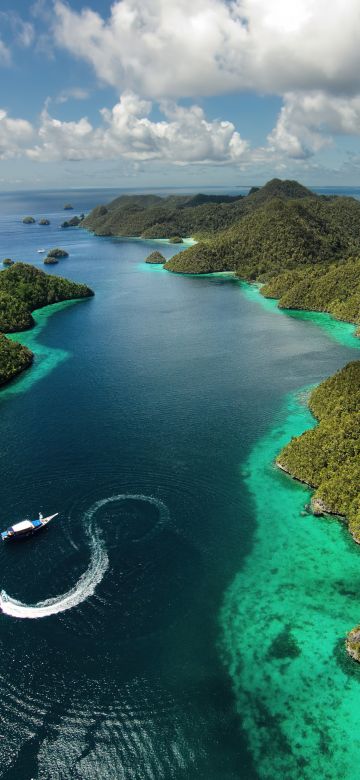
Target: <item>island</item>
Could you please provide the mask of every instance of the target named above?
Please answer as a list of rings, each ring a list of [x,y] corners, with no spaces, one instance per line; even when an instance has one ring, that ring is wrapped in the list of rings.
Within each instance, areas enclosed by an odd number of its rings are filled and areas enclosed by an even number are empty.
[[[16,342],[11,341],[3,335],[0,335],[0,387],[7,383],[31,365],[33,361],[34,357],[33,353],[26,347]]]
[[[59,261],[57,257],[49,255],[44,258],[43,263],[46,265],[51,265],[58,264]]]
[[[49,250],[47,256],[49,258],[56,258],[56,259],[69,257],[69,253],[66,250],[56,247]]]
[[[4,266],[10,266],[14,264],[14,261],[10,258],[4,258],[3,263]]]
[[[156,250],[149,254],[145,260],[146,263],[151,264],[164,264],[166,261],[165,257],[158,251]]]
[[[79,226],[84,216],[75,216],[69,220],[65,220],[61,225],[62,228],[76,227]]]
[[[73,208],[74,208],[72,204],[68,203],[66,203],[63,208],[65,209],[63,210],[73,210]]]
[[[50,225],[50,220],[46,218],[41,218],[38,224],[41,225]]]
[[[22,220],[23,223],[26,224],[35,224],[36,221],[34,217],[30,216],[25,216]]]
[[[23,263],[16,263],[0,272],[0,328],[1,334],[22,331],[30,328],[35,324],[31,313],[36,309],[61,301],[87,298],[94,295],[93,291],[85,285],[76,283],[60,277],[49,275],[31,265]],[[15,341],[11,341],[4,335],[0,335],[0,385],[5,384],[26,368],[31,365],[33,358],[32,352]]]

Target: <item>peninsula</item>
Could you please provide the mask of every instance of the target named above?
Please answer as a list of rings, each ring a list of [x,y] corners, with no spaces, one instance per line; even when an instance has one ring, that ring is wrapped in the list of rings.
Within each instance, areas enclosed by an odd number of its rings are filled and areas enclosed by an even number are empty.
[[[35,324],[31,313],[36,309],[61,301],[85,298],[94,295],[93,291],[85,285],[76,283],[60,277],[48,275],[31,265],[23,263],[14,263],[0,273],[0,385],[5,384],[30,365],[33,359],[33,353],[27,348],[14,341],[9,340],[2,334],[27,330]]]

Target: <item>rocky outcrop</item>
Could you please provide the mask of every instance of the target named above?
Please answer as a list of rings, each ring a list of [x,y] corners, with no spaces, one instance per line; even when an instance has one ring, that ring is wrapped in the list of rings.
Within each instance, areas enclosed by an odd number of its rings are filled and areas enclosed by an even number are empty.
[[[153,264],[164,264],[166,261],[165,257],[158,251],[153,251],[153,252],[149,254],[145,261],[146,263]]]
[[[357,626],[348,633],[345,641],[346,647],[347,652],[351,658],[360,663],[360,626]]]

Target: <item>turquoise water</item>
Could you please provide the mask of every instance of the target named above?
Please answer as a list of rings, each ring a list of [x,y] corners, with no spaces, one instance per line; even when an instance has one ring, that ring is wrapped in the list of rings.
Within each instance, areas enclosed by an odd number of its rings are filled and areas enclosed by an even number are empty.
[[[358,763],[360,755],[360,713],[358,705],[360,670],[345,654],[344,636],[360,619],[358,592],[360,569],[359,549],[337,519],[316,518],[304,511],[311,495],[307,489],[277,469],[274,463],[277,454],[290,439],[316,424],[306,405],[307,391],[301,392],[290,395],[279,414],[276,423],[256,445],[242,469],[243,477],[253,501],[257,522],[254,546],[241,573],[237,575],[226,593],[220,619],[224,660],[229,670],[238,706],[260,777],[315,778],[345,778],[353,780],[359,776]],[[338,322],[326,314],[282,311],[277,308],[276,301],[263,298],[256,286],[240,283],[245,295],[268,311],[316,325],[337,342],[358,349],[354,326]]]
[[[36,364],[1,392],[1,514],[3,526],[36,512],[61,512],[43,536],[0,548],[1,591],[0,640],[2,660],[0,671],[0,776],[6,780],[104,779],[253,780],[258,777],[349,776],[358,755],[356,698],[358,673],[343,654],[343,633],[359,620],[356,580],[358,550],[339,523],[301,515],[308,492],[272,468],[271,461],[284,440],[312,423],[308,412],[294,393],[319,381],[355,357],[356,339],[341,342],[316,324],[281,313],[235,279],[220,275],[202,278],[173,275],[144,263],[155,242],[101,239],[77,229],[61,231],[63,192],[9,199],[0,218],[3,254],[43,266],[37,248],[63,245],[71,255],[50,271],[88,284],[97,292],[93,299],[37,311],[35,328],[19,337],[36,352]],[[103,194],[72,193],[76,213],[101,200]],[[23,213],[50,217],[50,227],[22,226]],[[182,248],[160,244],[166,258]],[[314,722],[319,708],[321,728]]]
[[[273,461],[280,448],[292,437],[315,424],[301,397],[290,396],[278,417],[278,422],[255,446],[244,468],[244,479],[253,501],[258,523],[252,551],[242,571],[235,578],[226,594],[221,615],[221,627],[225,660],[231,677],[238,706],[260,777],[357,779],[360,751],[359,670],[345,654],[344,639],[347,632],[360,618],[358,595],[360,564],[359,551],[344,527],[335,519],[315,518],[303,511],[311,495],[307,490],[275,468]]]

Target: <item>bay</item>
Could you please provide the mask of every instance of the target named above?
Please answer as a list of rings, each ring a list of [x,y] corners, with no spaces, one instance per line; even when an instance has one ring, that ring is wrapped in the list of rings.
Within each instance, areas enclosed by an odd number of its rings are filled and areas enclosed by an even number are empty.
[[[257,532],[259,517],[246,467],[260,443],[279,422],[286,395],[319,381],[356,356],[356,341],[337,342],[331,333],[308,318],[303,321],[263,306],[234,279],[216,276],[204,278],[176,276],[143,263],[146,256],[158,243],[97,238],[79,229],[61,230],[62,204],[73,197],[76,214],[103,200],[103,193],[24,193],[7,201],[0,220],[2,254],[43,267],[37,248],[63,245],[71,256],[49,271],[89,284],[97,293],[93,299],[36,313],[37,327],[21,337],[38,355],[34,367],[0,393],[1,505],[3,526],[30,514],[59,511],[61,515],[41,537],[0,549],[1,586],[12,598],[28,606],[78,589],[79,579],[89,570],[93,549],[104,552],[94,592],[70,609],[32,620],[1,615],[0,632],[2,662],[0,674],[2,733],[0,743],[1,777],[16,780],[20,778],[163,778],[227,780],[265,776],[255,739],[249,738],[248,701],[260,702],[259,681],[237,694],[239,677],[222,657],[230,594],[232,614],[238,618],[239,583],[248,595],[254,587],[254,551],[258,576],[270,577],[265,550],[258,558]],[[21,225],[25,213],[50,218],[49,227]],[[248,628],[258,617],[250,598],[245,618]],[[305,498],[298,485],[291,493],[298,508]],[[161,251],[168,257],[182,249],[161,243]],[[269,711],[261,727],[268,734],[274,725]],[[348,597],[356,614],[356,594]]]

